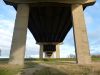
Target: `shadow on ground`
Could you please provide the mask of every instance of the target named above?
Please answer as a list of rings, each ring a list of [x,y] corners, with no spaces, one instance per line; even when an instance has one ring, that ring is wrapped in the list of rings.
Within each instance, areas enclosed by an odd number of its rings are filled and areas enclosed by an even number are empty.
[[[55,62],[51,63],[47,62],[48,63],[41,62],[43,63],[30,62],[32,63],[26,63],[26,64],[21,74],[22,75],[100,75],[100,68],[97,68],[96,64],[95,66],[85,65],[80,65],[69,63],[56,63],[58,62],[54,63]]]
[[[46,64],[48,63],[31,63],[29,64],[30,63],[26,64],[26,65],[21,75],[65,75],[67,74],[63,72],[58,69],[55,68],[58,66],[54,65],[54,63],[50,64],[51,63]],[[28,67],[28,68],[27,69],[27,67]]]

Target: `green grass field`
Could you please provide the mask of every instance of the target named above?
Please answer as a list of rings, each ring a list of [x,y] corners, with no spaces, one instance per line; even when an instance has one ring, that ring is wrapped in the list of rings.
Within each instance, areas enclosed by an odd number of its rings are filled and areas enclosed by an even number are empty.
[[[56,59],[56,58],[51,59],[53,58],[49,59],[43,59],[41,60],[37,58],[26,58],[25,61],[42,61],[49,62],[53,62],[66,61],[76,61],[76,59],[74,58],[64,58],[58,59],[60,58]],[[0,61],[1,64],[6,63],[7,63],[9,59],[7,58],[1,58]],[[92,61],[96,61],[94,62],[99,61],[100,61],[100,57],[97,57],[93,56],[92,59]]]
[[[0,59],[0,75],[15,75],[20,72],[23,73],[20,75],[24,75],[23,69],[31,68],[34,68],[39,67],[40,69],[41,70],[37,69],[36,69],[34,73],[31,75],[100,75],[100,68],[97,67],[100,67],[100,64],[98,65],[93,64],[92,66],[87,66],[89,65],[85,66],[79,65],[71,63],[69,63],[76,60],[74,59],[76,58],[70,58],[54,59],[44,59],[42,60],[38,59],[34,59],[30,58],[32,59],[25,59],[25,66],[24,66],[22,70],[22,68],[17,65],[12,65],[14,66],[10,65],[7,65],[8,61],[8,59]],[[99,62],[100,60],[100,58],[94,57],[92,57],[92,61],[95,62]],[[49,66],[46,66],[44,65],[48,65]],[[69,62],[67,61],[71,61]],[[42,63],[43,65],[41,65]]]
[[[20,73],[21,68],[17,66],[13,65],[15,66],[4,64],[6,65],[2,64],[4,65],[0,64],[0,75],[14,75],[18,73],[19,71]]]

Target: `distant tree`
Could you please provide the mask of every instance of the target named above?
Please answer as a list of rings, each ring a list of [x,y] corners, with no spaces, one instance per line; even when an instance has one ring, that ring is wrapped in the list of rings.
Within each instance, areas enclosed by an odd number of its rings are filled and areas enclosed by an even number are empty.
[[[100,58],[100,54],[95,55],[97,54],[91,56],[95,58]]]
[[[69,57],[71,58],[75,58],[77,57],[73,54],[70,54]]]

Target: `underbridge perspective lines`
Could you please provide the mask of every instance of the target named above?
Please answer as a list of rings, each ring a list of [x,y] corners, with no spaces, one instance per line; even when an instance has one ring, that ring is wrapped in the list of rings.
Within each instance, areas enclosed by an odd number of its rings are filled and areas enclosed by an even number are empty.
[[[91,62],[91,58],[89,49],[87,32],[86,27],[84,16],[84,12],[85,8],[94,4],[95,2],[95,0],[4,0],[5,3],[14,7],[17,12],[16,17],[14,30],[13,34],[12,43],[10,54],[9,64],[17,64],[22,65],[24,64],[24,60],[26,43],[27,28],[29,29],[36,41],[36,44],[40,45],[40,49],[39,56],[40,59],[43,59],[43,52],[45,53],[45,57],[48,58],[54,57],[54,51],[56,55],[56,58],[60,58],[60,46],[63,42],[68,33],[73,26],[73,31],[75,47],[76,57],[76,62],[79,64],[90,64]]]

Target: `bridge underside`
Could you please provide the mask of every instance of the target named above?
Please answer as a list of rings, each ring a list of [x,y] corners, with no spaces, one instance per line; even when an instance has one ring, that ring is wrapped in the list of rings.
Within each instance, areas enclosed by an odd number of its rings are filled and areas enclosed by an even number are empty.
[[[27,27],[28,27],[35,39],[37,43],[41,45],[41,50],[43,49],[47,56],[51,56],[54,51],[55,51],[57,47],[56,46],[57,44],[62,43],[72,26],[73,26],[74,32],[73,30],[74,36],[75,46],[76,50],[77,62],[80,63],[90,63],[91,61],[89,53],[89,49],[88,45],[87,34],[85,24],[84,16],[83,11],[86,7],[94,4],[95,2],[95,0],[4,0],[6,3],[7,4],[14,6],[14,7],[17,11],[17,14],[15,24],[13,39],[12,44],[10,58],[10,62],[12,63],[23,64],[24,60],[22,59],[24,58],[25,46],[26,39]],[[22,55],[20,55],[17,57],[16,55],[20,54],[18,53],[22,53]],[[19,60],[21,61],[18,61]]]
[[[50,43],[45,45],[44,44],[43,50],[47,53],[51,53],[52,55],[52,52],[56,50],[56,45],[58,44],[51,44],[54,43],[59,43],[63,42],[63,41],[68,33],[72,26],[72,19],[71,10],[71,6],[70,4],[54,3],[41,3],[37,6],[30,6],[29,20],[28,27],[31,32],[33,35],[37,43]],[[86,7],[84,6],[83,6],[84,8]]]
[[[71,15],[71,9],[70,5],[62,6],[55,6],[55,3],[53,7],[52,3],[51,5],[42,6],[32,7],[31,6],[30,11],[29,22],[28,27],[32,33],[35,38],[37,42],[52,42],[50,43],[55,42],[63,42],[64,39],[66,35],[69,31],[72,26],[71,21],[72,21],[71,18],[72,20]]]
[[[31,32],[36,40],[38,44],[39,43],[51,43],[52,44],[47,45],[45,45],[44,50],[45,51],[55,51],[55,47],[53,47],[57,45],[52,45],[53,42],[54,43],[59,43],[63,42],[63,41],[65,37],[71,28],[72,26],[71,8],[70,5],[66,5],[62,6],[61,4],[59,7],[59,4],[51,3],[50,3],[42,6],[40,5],[41,6],[30,7],[30,11],[29,20],[28,27]]]
[[[43,48],[43,52],[44,51],[50,55],[51,53],[52,55],[52,52],[56,50],[56,45],[62,42],[63,42],[64,39],[66,35],[67,35],[73,24],[72,22],[71,7],[72,4],[78,3],[83,5],[83,9],[85,9],[87,5],[88,6],[93,4],[94,0],[74,0],[76,1],[70,0],[37,0],[39,1],[35,0],[22,0],[24,1],[18,0],[3,0],[8,4],[9,4],[13,5],[16,10],[17,10],[17,4],[22,3],[22,4],[25,3],[29,4],[29,9],[30,7],[29,14],[28,27],[35,39],[37,43],[38,44],[42,44],[46,43]],[[54,43],[56,44],[51,44]]]

